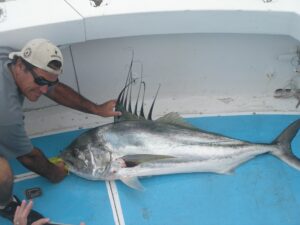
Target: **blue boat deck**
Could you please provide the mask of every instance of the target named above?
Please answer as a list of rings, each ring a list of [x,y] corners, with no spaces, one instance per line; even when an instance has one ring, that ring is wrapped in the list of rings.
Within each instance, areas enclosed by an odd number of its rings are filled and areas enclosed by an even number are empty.
[[[151,225],[254,225],[299,225],[300,193],[300,171],[295,170],[271,155],[263,155],[249,161],[237,168],[232,175],[221,175],[209,173],[182,174],[151,177],[140,179],[146,191],[141,192],[131,189],[120,182],[89,181],[72,175],[67,176],[65,180],[58,184],[52,184],[40,177],[25,180],[15,183],[14,192],[20,199],[25,198],[24,192],[27,188],[40,187],[43,192],[42,196],[34,199],[34,208],[53,221],[75,225],[82,221],[89,225]],[[300,117],[296,115],[257,115],[243,116],[206,117],[186,119],[191,123],[205,130],[216,132],[239,139],[257,142],[272,142],[282,130],[292,122]],[[55,156],[84,130],[77,131],[68,132],[36,138],[32,140],[35,146],[40,147],[48,157]],[[292,147],[295,154],[300,158],[300,131],[292,142]],[[29,172],[14,159],[11,164],[16,175]],[[9,221],[0,218],[0,225],[10,225]]]

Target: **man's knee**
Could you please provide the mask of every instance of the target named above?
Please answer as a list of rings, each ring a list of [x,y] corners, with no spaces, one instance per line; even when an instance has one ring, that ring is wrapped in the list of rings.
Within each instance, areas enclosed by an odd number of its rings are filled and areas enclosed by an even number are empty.
[[[13,180],[13,175],[12,171],[8,162],[5,158],[0,156],[0,183],[3,179],[4,180],[10,179]]]
[[[8,162],[5,158],[0,156],[0,194],[1,192],[0,199],[0,203],[1,205],[9,202],[12,194],[13,180],[13,174]]]

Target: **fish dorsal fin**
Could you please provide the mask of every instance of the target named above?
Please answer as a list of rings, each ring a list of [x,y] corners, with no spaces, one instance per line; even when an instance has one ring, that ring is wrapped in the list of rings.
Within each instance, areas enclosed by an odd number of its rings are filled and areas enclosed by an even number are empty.
[[[134,120],[139,120],[139,117],[127,111],[123,111],[121,116],[118,121],[115,122],[124,121],[127,120],[125,121]]]
[[[123,183],[132,188],[136,190],[143,191],[144,191],[144,188],[140,182],[137,177],[124,177],[120,179]]]
[[[199,130],[198,128],[193,126],[185,121],[179,114],[175,112],[170,112],[172,113],[169,113],[160,118],[157,119],[156,122],[164,123],[169,124],[180,126],[186,128],[192,129],[195,130]]]
[[[152,114],[154,106],[158,93],[158,90],[157,92],[154,99],[150,109],[150,111],[147,118],[145,117],[144,106],[146,88],[146,84],[143,80],[142,78],[143,66],[141,69],[141,73],[140,84],[134,110],[133,109],[131,105],[132,99],[132,91],[133,91],[132,87],[136,81],[137,79],[138,78],[133,78],[132,70],[133,64],[133,54],[132,57],[128,73],[126,80],[125,85],[119,94],[117,99],[116,104],[115,110],[120,112],[123,114],[122,115],[114,117],[114,122],[128,121],[133,120],[152,120]],[[138,109],[140,94],[142,94],[142,101],[140,105],[140,109],[138,114]]]

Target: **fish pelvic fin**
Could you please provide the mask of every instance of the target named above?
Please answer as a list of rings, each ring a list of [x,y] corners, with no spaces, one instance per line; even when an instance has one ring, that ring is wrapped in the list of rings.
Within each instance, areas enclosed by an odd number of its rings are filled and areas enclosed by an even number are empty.
[[[300,127],[300,119],[298,119],[288,126],[272,143],[273,144],[277,145],[277,150],[271,152],[271,154],[277,157],[292,167],[298,170],[300,170],[300,159],[294,154],[293,153],[291,147],[291,143],[294,138],[298,132]]]
[[[169,113],[160,118],[159,118],[155,121],[157,122],[169,124],[175,125],[190,129],[195,130],[199,130],[197,131],[201,130],[188,123],[177,113],[176,112],[172,112],[170,113]]]
[[[136,154],[132,155],[126,155],[122,157],[126,165],[126,167],[134,167],[140,164],[147,162],[160,160],[165,159],[174,158],[174,156],[163,155],[145,154]]]
[[[142,185],[137,177],[124,177],[120,179],[123,183],[132,188],[139,191],[144,191],[145,189]]]

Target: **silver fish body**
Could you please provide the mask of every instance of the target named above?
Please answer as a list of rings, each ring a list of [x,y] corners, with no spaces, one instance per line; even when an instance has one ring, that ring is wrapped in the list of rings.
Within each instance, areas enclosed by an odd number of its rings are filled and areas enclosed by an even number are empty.
[[[84,133],[80,136],[63,152],[61,156],[67,164],[72,172],[84,178],[95,180],[114,180],[119,179],[133,188],[140,189],[137,179],[138,177],[167,174],[201,172],[229,173],[240,164],[258,155],[271,152],[270,153],[280,158],[295,168],[300,169],[300,165],[299,160],[286,149],[290,147],[290,142],[300,127],[300,121],[297,121],[284,131],[277,141],[271,144],[257,144],[234,139],[217,134],[207,132],[179,125],[156,121],[140,120],[122,121],[122,122],[109,124],[95,128]]]
[[[94,180],[115,180],[119,179],[129,186],[136,189],[143,189],[137,177],[167,174],[201,172],[229,173],[240,164],[258,155],[269,153],[279,158],[296,169],[300,170],[300,160],[291,152],[291,143],[300,127],[300,120],[296,121],[286,128],[272,143],[260,144],[247,142],[200,130],[188,124],[176,113],[170,113],[157,120],[152,121],[152,111],[158,92],[157,92],[149,111],[147,119],[144,114],[144,96],[146,87],[145,82],[141,80],[134,111],[131,102],[132,85],[136,82],[132,77],[133,56],[132,58],[125,85],[118,97],[115,110],[122,112],[121,116],[115,117],[115,122],[92,129],[82,134],[76,139],[61,153],[61,157],[68,166],[70,171],[84,178]],[[143,97],[139,113],[137,109],[140,93]]]

